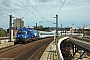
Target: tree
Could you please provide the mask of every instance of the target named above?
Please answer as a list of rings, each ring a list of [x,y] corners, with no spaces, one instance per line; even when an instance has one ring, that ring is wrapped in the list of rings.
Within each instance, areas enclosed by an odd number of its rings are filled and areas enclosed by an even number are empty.
[[[6,37],[7,32],[6,31],[6,30],[0,28],[0,37]]]
[[[43,31],[43,26],[41,26],[43,25],[39,26],[40,31]]]

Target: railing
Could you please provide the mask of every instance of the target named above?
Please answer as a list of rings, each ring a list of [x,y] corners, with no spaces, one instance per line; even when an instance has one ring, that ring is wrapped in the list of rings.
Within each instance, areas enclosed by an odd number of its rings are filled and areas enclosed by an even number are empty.
[[[48,54],[47,60],[55,60],[56,59],[56,60],[65,60],[63,59],[62,54],[60,49],[60,44],[64,39],[68,39],[68,37],[65,37],[65,36],[60,37],[62,36],[58,37],[58,40],[60,40],[60,41],[58,41],[58,47],[56,47],[56,45],[54,41],[53,45],[51,46],[50,50],[48,51],[49,53]],[[58,48],[58,50],[56,48]],[[65,38],[62,37],[65,37]],[[62,39],[61,38],[62,38]],[[61,39],[61,40],[60,39]],[[61,42],[60,42],[61,41]]]
[[[82,41],[89,42],[90,44],[90,38],[82,37],[72,37],[74,38]]]

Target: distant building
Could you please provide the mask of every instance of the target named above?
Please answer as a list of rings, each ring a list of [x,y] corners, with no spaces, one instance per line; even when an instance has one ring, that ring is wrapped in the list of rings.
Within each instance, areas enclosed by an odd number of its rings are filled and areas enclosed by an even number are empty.
[[[56,27],[44,27],[43,30],[46,31],[52,31],[56,30]],[[66,32],[64,31],[70,31],[70,27],[66,28],[60,28],[59,26],[58,31]]]
[[[14,18],[13,24],[14,22],[13,27],[16,29],[24,27],[24,21],[20,18],[16,18],[15,20]]]
[[[78,32],[79,33],[83,33],[85,35],[89,35],[90,37],[90,28],[83,28],[85,29],[82,28],[77,30]]]

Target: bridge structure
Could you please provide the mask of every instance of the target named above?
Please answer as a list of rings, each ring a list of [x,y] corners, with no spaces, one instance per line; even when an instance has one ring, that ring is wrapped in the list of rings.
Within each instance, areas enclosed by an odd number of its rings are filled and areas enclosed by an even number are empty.
[[[83,37],[69,36],[63,36],[65,37],[60,37],[58,41],[58,49],[57,53],[59,53],[58,56],[58,60],[64,60],[64,59],[61,49],[62,51],[62,45],[65,45],[61,43],[64,41],[69,41],[71,43],[72,53],[72,57],[75,57],[74,56],[78,51],[80,55],[79,58],[81,59],[84,54],[85,53],[89,53],[90,55],[90,37],[87,38]],[[73,59],[74,58],[72,58],[72,59]]]

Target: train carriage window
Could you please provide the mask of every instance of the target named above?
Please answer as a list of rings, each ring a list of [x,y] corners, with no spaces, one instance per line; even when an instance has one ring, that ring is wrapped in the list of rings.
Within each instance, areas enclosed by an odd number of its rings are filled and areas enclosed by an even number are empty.
[[[39,34],[42,35],[42,33]]]

